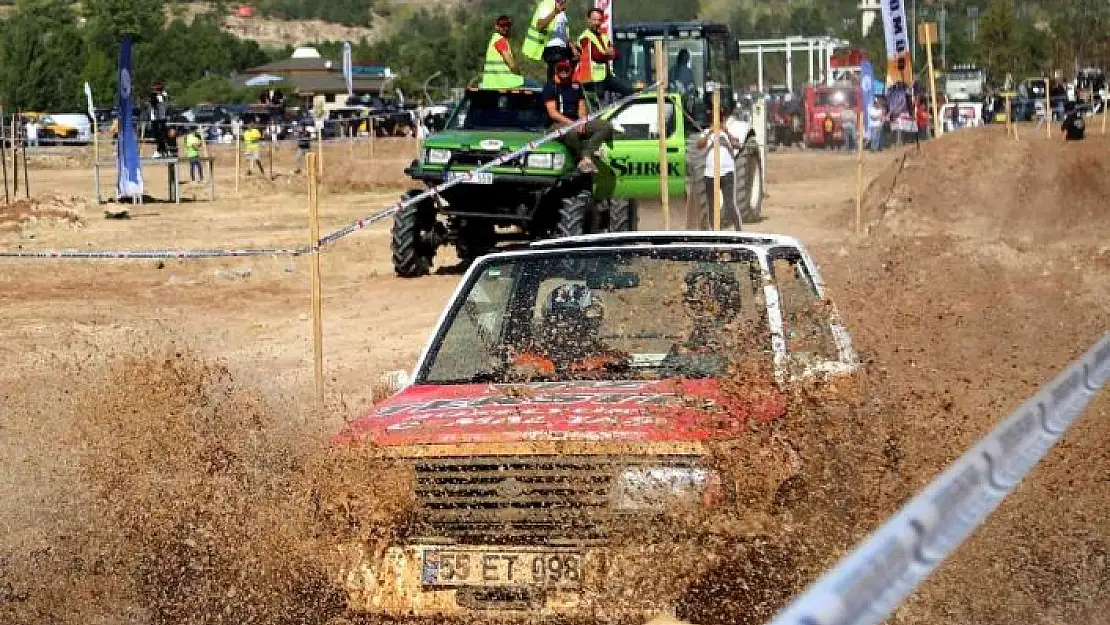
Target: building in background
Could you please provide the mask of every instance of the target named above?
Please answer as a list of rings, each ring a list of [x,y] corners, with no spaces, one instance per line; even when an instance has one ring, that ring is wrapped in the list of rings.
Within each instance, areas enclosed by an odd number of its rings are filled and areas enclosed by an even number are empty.
[[[327,110],[348,105],[348,89],[342,70],[342,64],[323,57],[315,48],[301,47],[296,49],[290,58],[245,70],[237,78],[242,86],[255,86],[269,82],[283,81],[293,87],[293,97],[311,110]],[[353,93],[355,98],[365,95],[377,96],[384,86],[396,77],[388,66],[354,65],[352,69],[353,79]]]

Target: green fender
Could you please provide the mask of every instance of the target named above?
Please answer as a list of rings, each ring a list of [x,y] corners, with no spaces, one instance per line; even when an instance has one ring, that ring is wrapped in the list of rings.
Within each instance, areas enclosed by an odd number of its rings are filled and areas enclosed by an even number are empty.
[[[657,96],[653,93],[647,93],[604,115],[605,120],[618,122],[626,132],[616,134],[612,148],[607,150],[604,166],[600,167],[595,186],[595,196],[603,198],[613,197],[623,199],[651,200],[660,198],[659,142],[657,134],[649,135],[649,126],[657,126]],[[681,106],[681,101],[677,94],[667,94],[672,109],[668,126],[670,133],[666,140],[669,196],[681,198],[685,194],[686,146],[685,121]]]

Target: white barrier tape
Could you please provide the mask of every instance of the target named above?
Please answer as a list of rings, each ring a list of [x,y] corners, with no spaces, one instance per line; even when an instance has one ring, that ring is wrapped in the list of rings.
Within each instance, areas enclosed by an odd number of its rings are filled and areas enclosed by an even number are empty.
[[[425,199],[437,195],[444,190],[471,179],[475,174],[484,172],[521,156],[541,145],[563,137],[573,129],[581,127],[615,107],[620,106],[644,94],[655,90],[659,83],[654,83],[643,90],[615,101],[571,125],[559,129],[528,143],[524,147],[496,158],[488,163],[475,168],[456,178],[451,179],[428,189],[410,198],[404,199],[385,209],[380,210],[323,237],[317,242],[321,246],[326,245],[360,230],[364,229],[375,223]]]
[[[305,246],[301,248],[277,249],[249,249],[229,250],[207,249],[157,250],[126,250],[104,251],[58,250],[27,251],[19,250],[0,250],[0,258],[60,258],[83,259],[166,259],[265,256],[295,256],[309,253],[316,248]]]
[[[989,433],[912,500],[775,617],[768,625],[874,625],[884,619],[953,551],[977,528],[1061,437],[1086,406],[1092,396],[1110,380],[1110,332],[1095,345]]]

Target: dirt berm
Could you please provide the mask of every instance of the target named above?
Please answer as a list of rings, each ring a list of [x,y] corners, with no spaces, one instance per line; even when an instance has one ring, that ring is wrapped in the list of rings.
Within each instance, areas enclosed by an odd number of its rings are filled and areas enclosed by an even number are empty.
[[[863,201],[869,236],[856,249],[840,250],[841,259],[825,263],[825,272],[866,363],[879,414],[894,420],[898,474],[905,496],[916,490],[1110,329],[1110,161],[1106,156],[1110,138],[1097,136],[1071,144],[1022,127],[1019,141],[1007,137],[1002,127],[962,131],[910,149],[870,185]],[[1104,512],[1110,493],[1110,392],[1104,390],[1065,438],[1015,492],[898,613],[895,623],[990,623],[1058,624],[1110,622],[1110,516]],[[851,223],[842,213],[836,223]]]

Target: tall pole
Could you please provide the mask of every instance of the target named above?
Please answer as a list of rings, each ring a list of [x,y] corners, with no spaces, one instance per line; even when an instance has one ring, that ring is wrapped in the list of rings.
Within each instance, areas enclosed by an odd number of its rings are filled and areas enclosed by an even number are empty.
[[[933,133],[934,137],[939,137],[943,132],[943,125],[942,121],[939,117],[935,75],[931,50],[932,42],[932,36],[930,26],[928,23],[924,30],[924,35],[928,67],[928,73],[930,85],[931,106],[933,118]]]
[[[665,111],[667,76],[667,64],[664,54],[663,41],[656,41],[654,45],[655,50],[656,70],[658,86],[657,91],[657,118],[659,141],[660,185],[663,225],[663,230],[670,230],[669,181],[669,172],[666,145],[666,118]]]
[[[712,139],[710,144],[713,148],[713,195],[712,199],[713,215],[713,231],[721,231],[721,169],[720,138],[721,127],[720,110],[720,85],[714,85],[712,96]]]
[[[1050,140],[1052,137],[1053,113],[1051,103],[1051,91],[1050,84],[1051,78],[1046,73],[1045,82],[1045,113],[1046,135]],[[26,161],[24,161],[24,166],[26,166]]]
[[[862,204],[863,182],[863,144],[862,135],[857,135],[857,170],[856,193],[856,215],[855,232],[858,237],[862,233]],[[857,128],[862,129],[864,121],[864,115],[862,109],[857,114]]]
[[[3,174],[3,180],[5,199],[5,204],[9,204],[11,200],[9,193],[8,178],[8,167],[6,149],[5,127],[3,123],[3,110],[0,106],[0,164],[2,164]],[[14,142],[13,147],[14,150]]]
[[[306,156],[308,173],[310,242],[311,250],[311,275],[312,297],[314,369],[315,387],[318,402],[323,405],[324,393],[322,331],[322,304],[319,239],[320,239],[319,220],[318,185],[316,155],[310,153]]]

